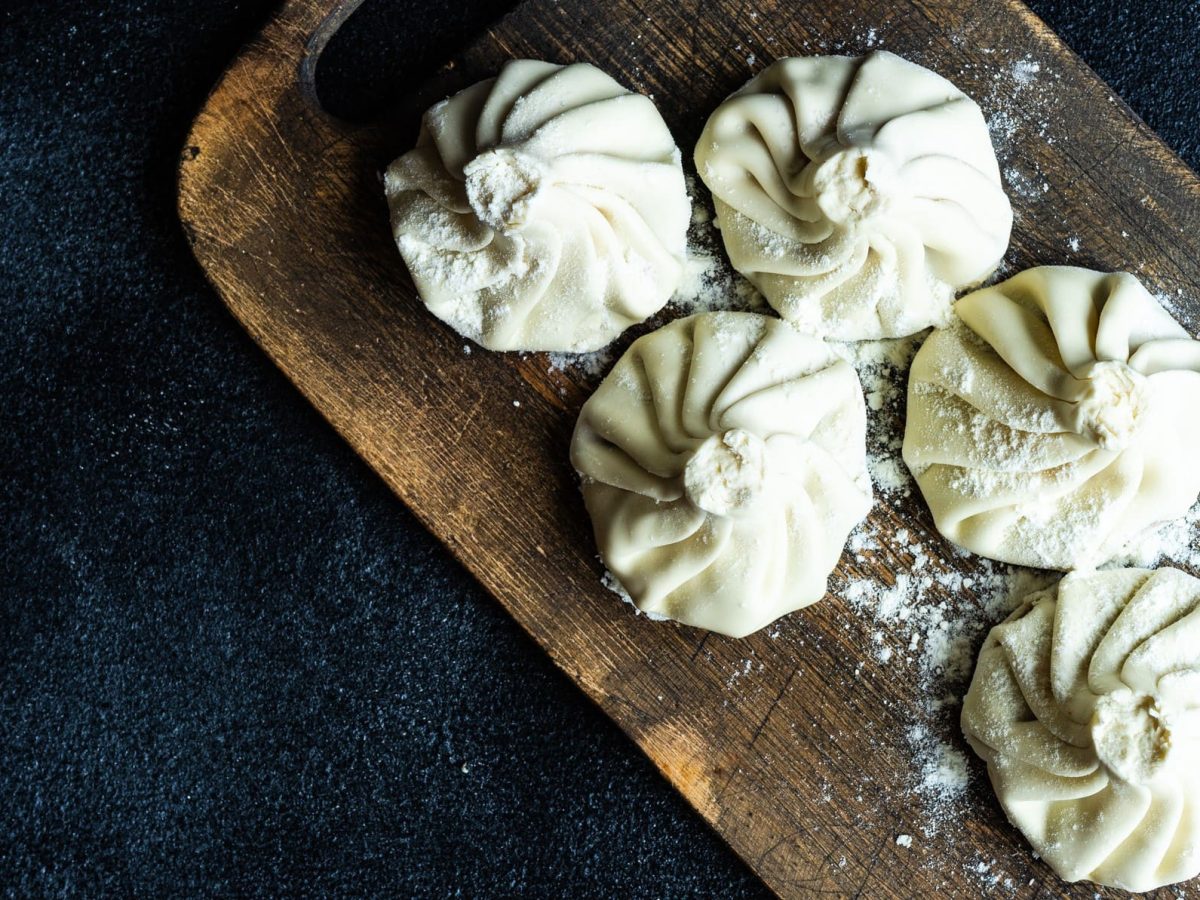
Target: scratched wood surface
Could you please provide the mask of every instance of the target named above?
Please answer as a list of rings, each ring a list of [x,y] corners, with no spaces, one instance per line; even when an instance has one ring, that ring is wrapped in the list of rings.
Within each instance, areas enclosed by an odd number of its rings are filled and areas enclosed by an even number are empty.
[[[390,238],[378,172],[414,140],[419,111],[445,93],[490,74],[508,57],[591,61],[656,99],[686,156],[714,105],[769,61],[782,55],[888,48],[945,74],[980,101],[993,125],[1017,219],[1008,266],[1063,262],[1136,271],[1154,289],[1178,298],[1193,332],[1197,316],[1186,300],[1200,284],[1200,182],[1035,16],[1017,2],[809,2],[698,0],[527,0],[382,122],[367,128],[340,123],[321,111],[312,83],[316,57],[358,2],[289,0],[222,77],[193,126],[180,161],[179,209],[196,255],[229,308],[303,393],[588,695],[605,709],[736,851],[779,895],[976,896],[985,888],[1013,897],[1093,896],[1092,887],[1062,885],[1007,825],[976,765],[968,798],[940,822],[915,791],[910,728],[925,726],[961,750],[953,706],[930,718],[922,710],[917,663],[906,659],[907,636],[883,630],[894,660],[883,666],[872,651],[877,624],[835,594],[771,630],[740,642],[638,618],[603,588],[589,526],[566,458],[569,436],[579,406],[593,386],[580,374],[550,371],[546,357],[463,352],[463,341],[423,311]],[[871,516],[884,535],[903,528],[929,548],[944,549],[919,498],[880,498]],[[912,552],[887,541],[860,561],[845,557],[834,581],[871,575],[890,581],[913,565]],[[931,567],[976,574],[979,563],[947,552]],[[947,599],[967,609],[983,601],[965,588]],[[896,845],[900,833],[915,836],[911,848]]]

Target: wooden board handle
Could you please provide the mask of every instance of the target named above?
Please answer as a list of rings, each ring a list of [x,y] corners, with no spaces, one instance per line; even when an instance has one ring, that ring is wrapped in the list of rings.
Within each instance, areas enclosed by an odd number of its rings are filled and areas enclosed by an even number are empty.
[[[364,0],[287,0],[271,24],[282,39],[281,50],[290,49],[300,54],[296,71],[299,89],[314,109],[327,116],[317,96],[315,85],[316,66],[321,54],[330,40],[343,24],[361,5]]]
[[[318,98],[315,82],[316,67],[322,51],[344,22],[356,11],[364,0],[285,0],[215,85],[190,130],[181,153],[177,175],[178,213],[195,249],[207,238],[226,246],[234,246],[253,223],[228,220],[222,234],[204,234],[198,227],[215,184],[221,183],[231,170],[243,170],[245,161],[228,158],[250,152],[266,160],[272,147],[297,166],[309,165],[332,148],[347,143],[360,128],[326,113]]]

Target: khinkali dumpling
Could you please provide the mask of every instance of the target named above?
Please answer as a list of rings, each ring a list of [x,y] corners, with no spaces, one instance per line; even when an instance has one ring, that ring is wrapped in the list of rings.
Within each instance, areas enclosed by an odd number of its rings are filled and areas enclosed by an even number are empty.
[[[590,351],[605,345],[627,327],[652,315],[668,301],[681,281],[691,209],[676,144],[650,98],[629,91],[595,67],[584,63],[562,66],[528,59],[507,62],[497,78],[481,82],[432,107],[425,115],[416,148],[391,163],[384,178],[394,237],[423,300],[434,314],[467,337],[495,350]]]
[[[998,265],[1007,248],[1013,219],[986,123],[977,105],[945,78],[890,53],[879,51],[857,58],[834,56],[779,59],[721,104],[709,119],[694,152],[698,173],[713,194],[718,221],[732,264],[761,291],[772,306],[804,331],[844,341],[904,336],[946,321],[956,290],[982,282]]]
[[[910,376],[903,454],[944,536],[977,554],[1006,562],[1062,570],[1098,565],[1113,557],[1129,539],[1149,526],[1184,515],[1200,493],[1200,348],[1131,274],[1105,274],[1071,267],[1041,267],[964,297],[955,306],[958,322],[932,333],[915,357]]]
[[[970,744],[986,762],[993,787],[1010,820],[1064,880],[1085,879],[1134,891],[1145,891],[1200,875],[1200,581],[1175,569],[1126,569],[1067,575],[1055,589],[1036,594],[986,638],[963,709],[962,726]]]
[[[751,313],[706,313],[675,321],[636,341],[582,408],[570,448],[603,561],[642,611],[739,638],[821,598],[850,530],[867,514],[872,498],[865,457],[865,407],[856,371],[820,340],[800,334],[785,322]]]

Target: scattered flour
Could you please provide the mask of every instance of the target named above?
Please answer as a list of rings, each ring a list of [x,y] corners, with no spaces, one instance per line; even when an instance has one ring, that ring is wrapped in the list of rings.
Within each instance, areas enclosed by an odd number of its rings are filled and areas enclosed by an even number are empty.
[[[579,372],[591,381],[597,381],[610,367],[614,360],[614,350],[612,345],[599,350],[581,354],[569,353],[551,353],[547,354],[549,361],[549,371],[567,371],[571,370]]]
[[[967,793],[971,768],[957,728],[957,706],[972,673],[977,649],[987,630],[1006,616],[1033,585],[1034,577],[993,561],[974,560],[971,575],[954,568],[968,559],[951,551],[942,540],[928,548],[917,533],[902,529],[885,537],[871,519],[851,537],[851,550],[857,563],[879,562],[897,574],[891,584],[875,577],[848,577],[831,582],[831,591],[845,600],[860,616],[871,619],[873,630],[870,649],[877,661],[890,667],[899,665],[912,672],[918,688],[919,705],[904,738],[914,762],[906,780],[921,804],[921,829],[927,838],[936,835],[944,822],[968,814]]]
[[[754,671],[762,671],[765,665],[760,661],[756,667],[754,661],[748,658],[740,661],[735,667],[726,681],[726,687],[732,687],[737,680],[741,678],[749,675]]]
[[[1131,539],[1114,559],[1107,563],[1103,568],[1116,568],[1126,566],[1152,568],[1162,565],[1172,565],[1200,577],[1200,502],[1197,502],[1184,517],[1147,530]]]
[[[889,506],[912,493],[915,486],[901,458],[908,367],[925,334],[905,339],[841,345],[837,349],[859,371],[868,407],[868,464],[884,514],[870,517],[849,537],[850,571],[882,569],[896,574],[890,579],[845,575],[831,579],[830,590],[871,623],[869,651],[880,664],[904,667],[917,680],[920,702],[905,738],[913,760],[908,785],[921,803],[921,829],[927,838],[938,833],[944,822],[959,820],[970,812],[967,792],[974,763],[958,731],[958,708],[973,671],[978,649],[988,629],[1003,620],[1028,594],[1054,582],[1059,575],[999,563],[971,556],[949,544],[924,523],[881,529],[880,522],[896,522]],[[1184,519],[1150,530],[1129,543],[1115,565],[1153,566],[1167,561],[1200,575],[1200,506],[1199,502]],[[996,879],[987,862],[980,883]]]
[[[689,230],[687,256],[682,283],[668,306],[683,315],[719,310],[768,311],[765,302],[754,287],[732,268],[725,255],[714,214],[697,189],[695,180],[689,175],[687,183],[693,206],[692,224]]]
[[[1047,181],[1018,169],[1014,166],[1009,166],[1004,169],[1003,175],[1006,185],[1010,192],[1025,200],[1037,200],[1041,195],[1049,192],[1050,186]]]
[[[938,834],[944,822],[957,820],[970,812],[967,794],[972,767],[958,732],[958,703],[970,679],[979,645],[990,626],[1002,621],[1029,591],[1053,579],[981,559],[971,566],[977,574],[966,574],[953,567],[966,561],[940,540],[932,549],[902,531],[884,538],[869,520],[852,539],[856,559],[866,563],[869,557],[888,559],[884,565],[898,573],[890,584],[874,577],[848,578],[831,584],[831,591],[874,625],[870,649],[877,661],[890,667],[899,665],[912,672],[918,687],[919,704],[905,738],[913,763],[906,780],[920,803],[922,832],[927,838]]]
[[[908,366],[928,331],[907,338],[834,344],[834,349],[856,368],[863,387],[867,408],[868,469],[877,490],[887,495],[908,496],[914,486],[910,475],[901,458],[903,431],[903,402],[906,390]]]
[[[987,121],[993,144],[1003,144],[1012,139],[1018,129],[1018,120],[1010,111],[1002,110],[992,115]]]
[[[925,800],[943,804],[949,804],[959,800],[969,784],[969,763],[965,754],[957,748],[941,741],[925,727],[917,725],[910,729],[908,736],[909,744],[920,753],[919,789]],[[938,822],[933,818],[931,827],[936,830]]]
[[[1031,84],[1041,70],[1040,64],[1027,56],[1025,58],[1014,63],[1011,68],[1011,73],[1014,84],[1021,87]]]
[[[972,668],[976,647],[986,629],[1003,618],[1014,605],[1011,568],[982,560],[980,575],[965,575],[952,565],[956,560],[942,540],[927,548],[916,531],[905,527],[885,536],[877,524],[887,516],[870,517],[849,536],[848,550],[858,567],[882,560],[884,569],[898,573],[890,583],[873,577],[833,579],[830,592],[843,598],[858,614],[874,622],[870,651],[882,665],[904,665],[914,670],[921,690],[921,720],[912,725],[905,736],[915,763],[909,777],[910,787],[922,802],[924,834],[931,837],[947,814],[961,810],[968,782],[968,759],[952,740],[954,717],[941,714],[956,698]],[[908,367],[928,331],[908,338],[835,345],[839,353],[855,366],[863,385],[868,414],[868,468],[883,506],[912,495],[915,485],[901,457]]]
[[[1045,70],[1040,62],[1027,55],[1003,65],[998,59],[988,65],[965,63],[959,73],[964,82],[963,86],[979,103],[984,113],[1008,191],[1020,199],[1037,202],[1050,192],[1050,185],[1041,175],[1036,163],[1027,171],[1017,168],[1017,162],[1028,157],[1028,152],[1019,152],[1019,148],[1028,146],[1027,139],[1035,137],[1039,144],[1051,145],[1056,142],[1052,117],[1033,119],[1029,113],[1033,110],[1054,109],[1056,102],[1057,83],[1062,75],[1051,68]],[[998,51],[982,48],[983,53],[999,55]],[[1020,216],[1020,203],[1013,211]]]

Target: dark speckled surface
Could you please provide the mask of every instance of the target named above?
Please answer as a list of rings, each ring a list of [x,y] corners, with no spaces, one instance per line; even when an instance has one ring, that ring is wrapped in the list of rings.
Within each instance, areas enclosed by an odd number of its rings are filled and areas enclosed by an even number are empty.
[[[618,731],[555,669],[299,397],[227,315],[188,253],[173,212],[173,166],[186,126],[223,66],[264,17],[271,4],[221,0],[117,1],[5,5],[0,13],[0,281],[5,323],[0,338],[0,883],[9,895],[319,894],[658,896],[757,895],[762,887]],[[1038,2],[1033,5],[1192,166],[1200,163],[1200,3]],[[335,42],[321,67],[322,97],[343,114],[368,119],[507,5],[493,0],[447,11],[426,0],[372,0]]]

